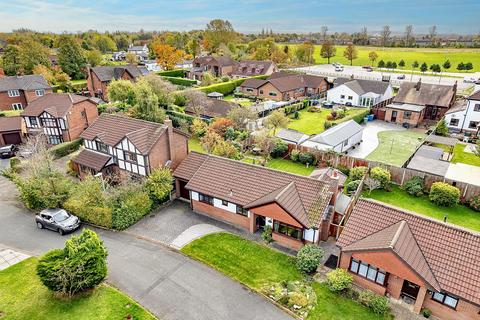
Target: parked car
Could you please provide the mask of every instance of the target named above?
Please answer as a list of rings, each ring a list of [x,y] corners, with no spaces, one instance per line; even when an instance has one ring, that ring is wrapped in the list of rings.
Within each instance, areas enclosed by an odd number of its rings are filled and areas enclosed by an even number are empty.
[[[18,150],[18,148],[16,145],[10,144],[11,145],[6,145],[2,147],[0,147],[0,158],[10,158],[14,156]]]
[[[74,215],[69,214],[66,210],[58,208],[53,209],[47,209],[43,210],[38,214],[35,217],[36,224],[39,229],[49,229],[57,232],[61,235],[71,232],[77,229],[80,225],[80,219]]]
[[[332,109],[333,107],[333,103],[329,102],[325,102],[327,101],[323,102],[323,104],[322,104],[324,108],[328,109]]]
[[[344,71],[344,70],[343,66],[336,66],[335,69],[336,72],[340,72]]]
[[[364,69],[368,72],[372,72],[373,70],[373,68],[372,67],[368,67]]]
[[[399,80],[404,80],[406,76],[404,75],[406,74],[400,74],[402,75],[398,75],[397,78]]]
[[[346,101],[345,106],[347,106],[351,107],[352,106],[352,102],[347,102]]]

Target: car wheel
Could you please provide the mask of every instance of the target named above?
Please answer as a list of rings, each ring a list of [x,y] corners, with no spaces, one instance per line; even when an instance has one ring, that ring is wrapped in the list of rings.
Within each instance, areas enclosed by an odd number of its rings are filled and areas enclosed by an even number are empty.
[[[38,229],[43,229],[43,224],[39,222],[36,223]]]
[[[59,227],[58,231],[61,236],[63,236],[65,232],[60,228]]]

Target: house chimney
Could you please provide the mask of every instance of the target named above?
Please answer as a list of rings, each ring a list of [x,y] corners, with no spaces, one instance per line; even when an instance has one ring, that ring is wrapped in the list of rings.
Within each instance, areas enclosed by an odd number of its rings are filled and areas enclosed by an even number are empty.
[[[170,159],[173,163],[174,157],[174,150],[173,146],[174,142],[173,123],[171,119],[167,116],[166,117],[164,121],[164,124],[167,128],[168,145],[169,151],[169,161]]]
[[[421,86],[421,78],[419,78],[419,79],[415,86],[416,91],[419,91]]]

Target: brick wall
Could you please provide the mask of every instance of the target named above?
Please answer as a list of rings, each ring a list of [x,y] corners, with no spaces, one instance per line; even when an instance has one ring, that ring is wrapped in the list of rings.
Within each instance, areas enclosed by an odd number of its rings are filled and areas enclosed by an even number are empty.
[[[80,135],[98,116],[98,112],[96,104],[88,100],[78,103],[73,105],[70,112],[67,116],[68,128],[68,133],[66,139],[64,138],[65,141],[76,140]],[[81,115],[84,110],[86,114],[86,119]]]
[[[282,208],[278,204],[274,203],[269,204],[258,207],[250,209],[252,213],[266,217],[269,217],[282,222],[299,228],[303,228],[303,226],[289,214]]]
[[[193,210],[200,213],[206,214],[217,219],[222,220],[235,225],[243,228],[249,231],[250,222],[250,218],[234,213],[221,209],[199,201],[191,200]]]
[[[298,251],[303,245],[304,245],[302,241],[286,236],[285,235],[273,232],[272,235],[273,240],[281,244],[282,245],[287,247]]]
[[[181,134],[174,131],[173,132],[173,137],[171,146],[172,154],[172,170],[176,169],[177,166],[185,159],[188,154],[188,138],[184,135]]]
[[[384,295],[386,292],[386,287],[385,287],[367,279],[357,275],[353,273],[349,273],[354,277],[354,282],[362,287],[370,290],[380,295]],[[351,254],[342,252],[341,255],[340,260],[339,267],[344,269],[349,270]]]
[[[456,310],[435,301],[431,299],[431,295],[427,294],[423,304],[423,308],[427,308],[431,310],[433,315],[443,320],[463,320],[480,319],[480,307],[463,300],[459,300]]]
[[[20,90],[20,96],[16,97],[10,97],[8,96],[8,92],[0,92],[0,110],[13,110],[12,105],[12,104],[17,103],[22,103],[24,109],[27,105],[27,100],[26,100],[24,92]]]
[[[90,69],[87,79],[87,87],[91,96],[95,98],[98,93],[100,89],[101,90],[103,94],[102,99],[107,102],[108,102],[108,94],[107,90],[108,82],[102,82],[95,73],[91,70]]]
[[[42,96],[37,96],[35,92],[35,90],[31,90],[33,91],[25,91],[25,96],[27,103],[28,104]],[[50,89],[45,89],[44,92],[44,94],[52,93],[52,90]]]
[[[170,160],[169,154],[168,139],[168,135],[165,133],[163,133],[152,148],[149,155],[149,162],[151,170],[153,170],[156,168],[164,166],[167,161]]]
[[[385,116],[385,121],[390,122],[392,122],[392,113],[393,111],[397,111],[397,115],[395,123],[401,124],[406,123],[410,124],[412,126],[416,126],[423,121],[424,110],[421,112],[412,112],[409,120],[404,118],[404,112],[406,112],[402,110],[398,110],[386,109]]]

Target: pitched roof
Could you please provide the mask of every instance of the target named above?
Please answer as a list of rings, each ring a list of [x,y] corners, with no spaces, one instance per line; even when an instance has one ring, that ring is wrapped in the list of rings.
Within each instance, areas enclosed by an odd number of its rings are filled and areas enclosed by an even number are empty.
[[[468,97],[469,100],[480,100],[480,90],[479,90],[475,92]]]
[[[111,158],[111,156],[110,156],[96,152],[85,149],[83,149],[77,156],[72,159],[74,162],[87,167],[90,168],[94,169],[96,171],[100,171],[108,162]]]
[[[310,141],[331,146],[335,146],[341,143],[347,139],[362,131],[363,127],[353,120],[347,121],[334,126],[308,140]]]
[[[419,81],[418,83],[408,82],[402,82],[398,92],[394,99],[394,103],[401,103],[421,105],[433,105],[448,108],[451,102],[455,97],[456,91],[454,85],[443,85],[423,83]]]
[[[264,61],[248,60],[244,60],[237,63],[231,75],[252,76],[265,75],[274,63],[273,61]]]
[[[282,73],[282,76],[278,75],[275,75],[266,80],[270,83],[281,92],[285,92],[297,89],[306,87],[311,88],[315,88],[320,86],[324,79],[323,77],[315,76],[311,75]]]
[[[0,77],[0,92],[17,89],[18,90],[27,90],[48,89],[52,89],[48,84],[45,79],[42,75],[23,75],[25,76],[20,76]]]
[[[114,147],[126,137],[129,141],[133,143],[138,150],[143,154],[148,154],[150,150],[166,129],[166,125],[158,123],[141,120],[119,115],[107,114],[103,113],[81,134],[81,137],[88,140],[100,139],[104,143],[110,146]]]
[[[327,210],[332,194],[329,190],[330,186],[328,182],[317,180],[302,176],[287,173],[259,166],[210,155],[191,152],[175,171],[174,176],[181,179],[189,180],[185,188],[235,203],[241,206],[249,208],[265,203],[275,201],[285,209],[295,218],[308,228],[319,226],[323,215]]]
[[[480,303],[480,253],[480,234],[436,220],[371,200],[360,199],[355,206],[343,232],[337,242],[338,247],[345,248],[370,235],[374,234],[402,221],[407,223],[412,236],[403,235],[403,241],[397,240],[398,244],[397,250],[403,252],[402,255],[408,255],[408,248],[413,248],[409,239],[414,238],[419,249],[423,254],[426,261],[441,289],[475,303]],[[417,252],[406,262],[414,268],[418,268]],[[381,237],[385,237],[386,230]]]
[[[236,104],[228,101],[217,99],[208,99],[210,100],[204,107],[201,113],[203,116],[212,117],[210,118],[221,117],[226,117],[231,109],[238,105]],[[186,106],[188,107],[185,107],[185,112],[190,113],[194,113],[193,109],[189,106]]]
[[[384,94],[388,87],[389,87],[389,83],[380,81],[369,80],[353,79],[355,80],[342,78],[343,79],[334,83],[338,86],[343,84],[348,87],[352,90],[359,95],[362,95],[366,93],[371,92],[378,94]]]
[[[22,119],[19,115],[14,117],[0,117],[0,132],[13,131],[21,130]]]
[[[454,113],[463,111],[467,110],[468,106],[468,103],[466,99],[458,99],[454,104],[449,110],[447,110],[446,114]],[[480,93],[479,91],[478,100],[480,100]],[[473,95],[468,98],[470,99]],[[475,99],[474,97],[473,99]]]
[[[196,57],[193,61],[194,64],[207,65],[214,65],[225,66],[236,65],[237,63],[236,61],[231,58],[227,56],[214,56],[208,55],[210,56],[206,56]]]
[[[126,65],[124,66],[99,66],[91,68],[92,70],[98,77],[102,82],[106,81],[110,81],[114,79],[119,80],[125,72],[128,72],[132,77],[136,78],[146,74],[142,69],[143,68],[133,65]]]
[[[402,220],[375,233],[369,235],[349,245],[342,248],[343,251],[364,251],[388,249],[393,251],[431,286],[439,292],[441,289],[423,254],[416,241],[406,221]]]
[[[38,116],[45,111],[54,117],[59,118],[63,117],[67,114],[70,109],[74,104],[88,100],[95,103],[87,97],[71,93],[48,93],[41,97],[40,97],[29,103],[22,114],[22,116]]]
[[[276,137],[288,142],[292,142],[298,144],[300,144],[305,141],[309,138],[309,135],[303,134],[305,133],[300,132],[290,129],[281,129],[276,135]]]
[[[250,78],[243,81],[243,83],[239,86],[243,87],[250,88],[258,88],[268,82],[267,80],[256,79],[254,78]]]

